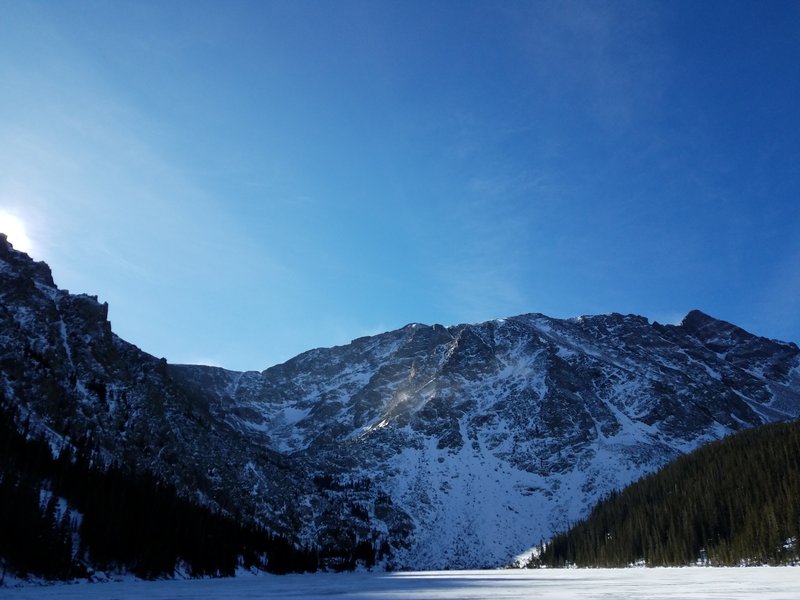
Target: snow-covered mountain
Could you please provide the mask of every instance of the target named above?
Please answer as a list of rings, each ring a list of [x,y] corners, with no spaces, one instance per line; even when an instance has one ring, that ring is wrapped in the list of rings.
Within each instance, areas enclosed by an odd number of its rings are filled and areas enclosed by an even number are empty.
[[[694,310],[677,326],[661,325],[636,316],[608,315],[559,320],[535,313],[473,325],[413,325],[338,347],[313,350],[262,372],[235,372],[213,367],[166,364],[113,335],[105,307],[92,297],[71,294],[55,287],[48,267],[14,250],[2,239],[0,246],[0,393],[21,406],[35,428],[49,436],[54,447],[89,436],[103,456],[147,469],[176,484],[188,495],[323,548],[351,547],[368,540],[387,566],[421,568],[494,566],[505,563],[586,513],[596,500],[703,443],[747,427],[800,417],[800,349],[794,344],[765,339]]]

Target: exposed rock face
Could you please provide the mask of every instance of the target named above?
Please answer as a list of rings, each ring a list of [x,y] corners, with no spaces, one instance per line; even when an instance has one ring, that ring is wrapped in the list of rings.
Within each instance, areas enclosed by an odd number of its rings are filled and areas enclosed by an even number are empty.
[[[793,344],[764,339],[694,310],[678,326],[658,325],[641,317],[616,314],[563,320],[532,314],[478,324],[447,327],[414,324],[340,347],[313,350],[265,371],[241,373],[211,367],[165,364],[113,335],[104,306],[89,296],[74,296],[55,287],[48,268],[0,242],[0,392],[25,408],[31,420],[58,445],[88,434],[106,455],[153,471],[203,500],[258,520],[303,542],[345,546],[363,540],[388,544],[387,565],[417,568],[474,567],[500,565],[584,514],[594,501],[705,442],[747,427],[800,416],[800,350]]]
[[[12,249],[3,235],[0,239],[0,400],[16,403],[35,430],[48,436],[55,451],[62,445],[88,439],[105,461],[115,460],[159,474],[211,505],[218,501],[217,491],[233,481],[218,474],[240,471],[251,461],[258,461],[265,473],[282,472],[283,457],[229,429],[222,420],[213,420],[203,396],[190,396],[173,378],[165,360],[156,358],[115,336],[107,319],[107,306],[91,296],[72,295],[54,285],[48,266]],[[277,485],[282,477],[272,476]]]

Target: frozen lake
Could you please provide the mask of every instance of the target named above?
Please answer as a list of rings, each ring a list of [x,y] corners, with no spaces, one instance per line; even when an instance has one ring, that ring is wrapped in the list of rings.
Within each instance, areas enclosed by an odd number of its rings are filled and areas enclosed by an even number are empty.
[[[438,572],[322,574],[277,576],[267,575],[241,577],[229,579],[164,581],[154,582],[130,581],[113,583],[60,585],[0,590],[0,598],[11,600],[78,599],[95,600],[169,600],[205,598],[254,600],[283,598],[380,600],[385,599],[568,599],[721,599],[800,600],[800,567],[753,567],[749,568],[699,568],[643,569],[460,571]]]

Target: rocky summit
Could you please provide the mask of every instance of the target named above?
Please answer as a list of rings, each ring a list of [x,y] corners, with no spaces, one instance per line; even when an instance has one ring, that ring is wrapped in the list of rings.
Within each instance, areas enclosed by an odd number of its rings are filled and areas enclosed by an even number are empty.
[[[55,285],[48,266],[14,250],[2,235],[0,245],[0,401],[17,406],[28,430],[47,437],[54,452],[73,443],[90,444],[98,460],[147,471],[176,486],[184,496],[322,549],[353,547],[367,540],[378,552],[383,568],[466,568],[504,565],[585,514],[596,501],[704,443],[748,427],[800,417],[800,351],[795,344],[762,338],[695,310],[678,325],[662,325],[638,316],[614,314],[561,320],[534,313],[472,325],[413,325],[337,347],[312,350],[262,372],[236,372],[214,367],[167,364],[117,337],[107,319],[107,307],[92,296],[70,294]]]

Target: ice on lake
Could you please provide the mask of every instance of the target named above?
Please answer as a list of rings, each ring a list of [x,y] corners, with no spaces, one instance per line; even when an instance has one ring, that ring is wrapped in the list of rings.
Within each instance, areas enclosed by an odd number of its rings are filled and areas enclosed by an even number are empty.
[[[377,600],[400,599],[518,599],[529,598],[562,600],[571,599],[721,599],[800,600],[800,567],[696,568],[453,571],[390,573],[365,573],[289,575],[284,576],[264,575],[225,579],[111,582],[67,584],[0,589],[0,597],[10,600],[80,599],[93,600],[176,600],[201,598],[258,600],[279,598]]]

